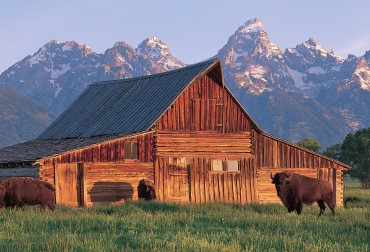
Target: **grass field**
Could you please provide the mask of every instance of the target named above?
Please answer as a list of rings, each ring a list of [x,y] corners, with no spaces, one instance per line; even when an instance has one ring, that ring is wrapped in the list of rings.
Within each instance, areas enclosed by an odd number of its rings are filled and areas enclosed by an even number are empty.
[[[65,207],[60,207],[54,212],[49,211],[41,212],[38,207],[29,207],[24,210],[0,210],[0,251],[137,251],[280,251],[369,251],[370,238],[369,234],[370,224],[370,190],[352,189],[346,190],[346,197],[357,197],[362,204],[337,209],[338,214],[334,218],[328,210],[322,217],[318,218],[319,207],[305,207],[301,216],[292,213],[288,214],[284,207],[277,205],[250,205],[244,206],[225,204],[191,205],[180,205],[151,202],[144,202],[128,203],[122,206],[106,207],[97,207],[86,209],[73,209]]]

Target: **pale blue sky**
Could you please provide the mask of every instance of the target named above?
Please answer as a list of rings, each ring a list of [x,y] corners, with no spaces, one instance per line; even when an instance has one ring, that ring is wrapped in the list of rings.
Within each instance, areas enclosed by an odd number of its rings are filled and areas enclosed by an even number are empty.
[[[56,39],[60,41],[74,40],[79,43],[89,45],[95,52],[102,53],[118,41],[124,41],[136,48],[141,41],[150,36],[156,36],[166,42],[174,56],[186,63],[194,63],[213,56],[227,41],[229,36],[233,34],[236,29],[248,20],[257,17],[263,20],[265,29],[269,35],[271,41],[279,46],[283,50],[288,47],[293,47],[312,37],[320,43],[328,50],[332,49],[338,54],[345,57],[350,53],[358,56],[364,54],[366,50],[370,50],[370,0],[312,0],[308,1],[294,0],[234,0],[161,0],[151,1],[129,0],[124,1],[74,0],[34,0],[30,1],[12,0],[0,0],[0,25],[1,29],[0,52],[0,73],[18,61],[31,54],[35,53],[38,49],[51,40]]]

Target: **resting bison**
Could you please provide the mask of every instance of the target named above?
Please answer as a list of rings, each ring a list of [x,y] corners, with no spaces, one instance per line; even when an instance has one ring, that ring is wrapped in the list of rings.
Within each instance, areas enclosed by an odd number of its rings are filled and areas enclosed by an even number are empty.
[[[46,206],[53,211],[55,208],[55,190],[54,186],[46,182],[31,178],[25,177],[13,177],[2,180],[0,183],[0,200],[4,207],[12,208],[17,207],[22,208],[26,205],[33,205],[40,204],[42,209],[46,209]]]
[[[283,172],[279,173],[276,173],[273,177],[271,172],[270,176],[275,187],[278,195],[282,202],[288,210],[288,212],[296,211],[299,216],[302,212],[303,204],[311,205],[312,203],[317,202],[320,208],[320,212],[319,217],[323,214],[326,208],[324,202],[328,205],[331,210],[333,215],[335,215],[335,200],[333,191],[330,183],[319,179],[313,178],[308,177],[294,173]]]
[[[138,195],[139,199],[151,200],[156,199],[155,187],[153,183],[147,180],[143,179],[139,181],[138,190]]]

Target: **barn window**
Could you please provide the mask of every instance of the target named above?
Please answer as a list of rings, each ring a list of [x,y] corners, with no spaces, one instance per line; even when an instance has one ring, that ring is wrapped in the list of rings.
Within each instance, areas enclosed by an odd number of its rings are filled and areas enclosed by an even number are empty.
[[[124,159],[138,159],[138,146],[137,142],[125,141],[124,144]]]
[[[239,171],[238,162],[238,160],[212,160],[212,170],[215,171],[230,171],[235,172]]]
[[[213,160],[212,163],[212,170],[217,171],[223,171],[223,164],[222,160]]]
[[[236,171],[240,170],[238,168],[238,160],[227,160],[227,171]]]

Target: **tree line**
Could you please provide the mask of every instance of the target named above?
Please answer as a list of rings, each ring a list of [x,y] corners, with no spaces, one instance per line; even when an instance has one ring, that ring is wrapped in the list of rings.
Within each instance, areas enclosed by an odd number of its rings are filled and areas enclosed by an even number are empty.
[[[359,130],[354,133],[348,133],[343,142],[331,145],[324,150],[322,154],[329,157],[340,161],[353,167],[347,171],[346,174],[349,174],[351,177],[359,179],[362,184],[364,188],[369,188],[370,172],[370,127]],[[320,142],[312,138],[308,138],[302,140],[297,143],[297,145],[316,152],[319,152],[322,147]]]

